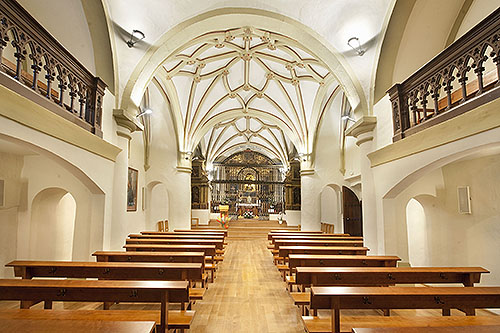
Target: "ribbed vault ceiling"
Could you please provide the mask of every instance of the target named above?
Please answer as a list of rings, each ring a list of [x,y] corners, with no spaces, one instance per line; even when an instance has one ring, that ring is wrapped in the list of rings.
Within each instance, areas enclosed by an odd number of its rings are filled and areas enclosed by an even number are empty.
[[[315,137],[323,115],[340,89],[331,72],[313,53],[286,36],[252,27],[243,27],[224,31],[210,32],[194,39],[168,58],[156,72],[153,81],[164,93],[170,104],[177,132],[180,151],[192,152],[200,142],[208,162],[212,162],[220,155],[227,155],[250,147],[263,152],[269,157],[281,160],[285,166],[293,144],[299,153],[308,154],[313,153]]]

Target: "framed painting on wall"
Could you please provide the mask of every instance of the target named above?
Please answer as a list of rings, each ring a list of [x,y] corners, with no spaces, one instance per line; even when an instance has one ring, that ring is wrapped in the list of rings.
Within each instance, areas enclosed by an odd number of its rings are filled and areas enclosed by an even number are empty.
[[[127,211],[136,211],[137,209],[137,201],[138,179],[138,170],[129,167],[128,170],[128,175],[127,196]]]

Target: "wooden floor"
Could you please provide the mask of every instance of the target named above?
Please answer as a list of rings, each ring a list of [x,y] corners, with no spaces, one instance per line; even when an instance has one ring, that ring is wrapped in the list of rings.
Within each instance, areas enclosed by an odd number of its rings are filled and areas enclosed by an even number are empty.
[[[267,247],[268,242],[266,234],[270,230],[259,221],[259,228],[244,228],[231,230],[227,239],[228,244],[224,259],[218,271],[215,283],[210,283],[203,300],[196,303],[193,309],[197,311],[190,332],[215,332],[219,333],[228,332],[261,332],[300,333],[304,332],[299,310],[294,305],[276,268],[273,264],[271,254]],[[102,303],[92,303],[54,302],[54,309],[102,309]],[[392,316],[440,316],[440,310],[393,310]],[[117,304],[111,309],[160,309],[158,304]],[[343,315],[380,315],[377,310],[355,311],[342,311]],[[0,302],[0,308],[18,308],[19,302],[5,302]],[[478,315],[495,315],[490,312],[478,309]],[[330,311],[320,311],[320,316],[330,316]],[[452,315],[464,315],[458,311],[452,310]],[[42,304],[38,304],[34,308],[43,308]]]
[[[193,324],[192,332],[286,332],[295,333],[304,332],[299,313],[287,292],[279,273],[272,262],[272,257],[266,246],[268,241],[265,237],[252,238],[228,237],[228,246],[215,283],[211,284],[202,301],[196,304],[195,308],[197,312]]]

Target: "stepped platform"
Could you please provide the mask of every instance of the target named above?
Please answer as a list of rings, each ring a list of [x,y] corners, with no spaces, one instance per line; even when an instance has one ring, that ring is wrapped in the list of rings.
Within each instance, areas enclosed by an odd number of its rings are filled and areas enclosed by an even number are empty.
[[[247,219],[240,219],[236,220],[231,220],[229,223],[228,233],[228,237],[237,238],[259,238],[266,237],[270,230],[277,229],[298,230],[298,226],[288,226],[285,221],[281,224],[276,220],[269,220]],[[211,220],[208,225],[204,225],[193,227],[193,229],[222,229],[219,223],[215,220]]]

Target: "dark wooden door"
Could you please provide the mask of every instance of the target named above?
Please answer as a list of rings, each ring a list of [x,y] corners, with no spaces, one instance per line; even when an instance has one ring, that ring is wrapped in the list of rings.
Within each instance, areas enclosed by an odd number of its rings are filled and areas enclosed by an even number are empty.
[[[344,233],[347,233],[353,236],[363,236],[362,221],[362,214],[361,201],[357,197],[355,193],[347,187],[343,186],[342,188],[343,198],[343,219]]]

